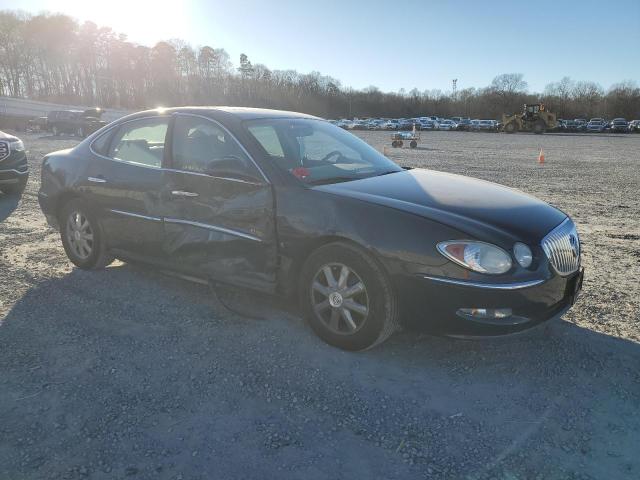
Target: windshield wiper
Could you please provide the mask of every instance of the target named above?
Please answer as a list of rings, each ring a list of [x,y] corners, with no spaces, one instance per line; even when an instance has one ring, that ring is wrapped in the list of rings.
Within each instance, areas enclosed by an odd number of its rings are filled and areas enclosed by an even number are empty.
[[[307,181],[308,184],[315,185],[319,185],[345,182],[358,180],[366,177],[341,176],[340,176],[338,177],[332,177],[313,180]]]
[[[375,175],[376,176],[381,176],[390,174],[397,173],[401,172],[403,170],[390,170],[388,171],[384,171]]]

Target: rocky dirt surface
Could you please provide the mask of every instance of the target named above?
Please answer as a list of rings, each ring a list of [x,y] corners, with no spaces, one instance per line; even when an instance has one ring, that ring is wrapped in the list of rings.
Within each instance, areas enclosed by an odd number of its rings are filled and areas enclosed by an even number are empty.
[[[470,175],[516,187],[552,203],[572,215],[582,236],[587,274],[582,297],[564,319],[521,336],[479,341],[448,339],[401,332],[376,349],[353,355],[322,344],[291,308],[279,301],[242,291],[216,290],[170,277],[146,267],[116,263],[102,272],[86,272],[70,267],[56,233],[46,226],[36,200],[42,154],[74,145],[76,140],[21,134],[30,153],[32,176],[23,198],[0,196],[0,479],[135,479],[288,478],[563,479],[635,479],[640,477],[640,211],[640,135],[522,135],[427,132],[417,150],[386,150],[398,163]],[[361,132],[361,136],[379,150],[390,144],[387,133]],[[545,150],[546,165],[536,164],[540,146]]]

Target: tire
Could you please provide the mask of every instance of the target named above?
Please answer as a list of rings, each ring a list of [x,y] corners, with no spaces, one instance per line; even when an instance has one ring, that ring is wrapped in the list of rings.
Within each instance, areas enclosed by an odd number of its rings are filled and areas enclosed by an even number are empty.
[[[0,186],[0,191],[7,195],[21,195],[24,191],[27,185],[28,177],[27,178],[21,179],[19,183],[13,184],[8,184]]]
[[[98,220],[91,210],[80,199],[73,199],[64,205],[60,212],[59,220],[61,240],[66,254],[70,261],[79,268],[87,270],[96,270],[104,268],[113,262],[114,258],[106,252],[106,238]],[[74,229],[74,225],[81,228]],[[84,227],[85,221],[88,227]],[[80,232],[76,235],[76,230]]]
[[[533,132],[536,134],[542,134],[546,132],[546,125],[544,122],[540,121],[539,121],[535,123],[533,127]]]
[[[504,131],[507,133],[511,134],[516,132],[517,128],[515,123],[513,122],[509,122],[511,123],[507,123],[504,127]]]
[[[417,141],[413,140],[410,143],[410,148],[412,148],[412,149],[417,147]]]
[[[302,309],[309,324],[315,333],[328,344],[348,351],[359,351],[371,348],[387,339],[398,327],[398,311],[396,295],[386,274],[372,257],[358,248],[347,243],[335,242],[324,246],[313,252],[304,264],[301,274],[301,286],[300,297]],[[344,281],[344,268],[349,270]]]
[[[393,142],[392,140],[392,146],[393,148],[397,148],[398,146],[398,142],[394,140]]]

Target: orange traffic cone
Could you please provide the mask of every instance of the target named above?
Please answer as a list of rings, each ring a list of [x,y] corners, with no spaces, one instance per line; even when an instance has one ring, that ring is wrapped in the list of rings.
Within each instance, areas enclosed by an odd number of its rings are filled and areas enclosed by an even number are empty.
[[[540,164],[544,164],[545,160],[545,156],[542,148],[541,147],[538,158],[538,163]]]

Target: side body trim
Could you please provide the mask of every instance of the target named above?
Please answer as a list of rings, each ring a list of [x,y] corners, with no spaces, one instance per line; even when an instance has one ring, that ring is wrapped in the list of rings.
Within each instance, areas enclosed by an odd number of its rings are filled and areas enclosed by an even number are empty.
[[[493,283],[475,282],[442,277],[438,277],[423,275],[423,278],[437,282],[462,286],[474,288],[501,290],[515,290],[533,287],[541,284],[545,282],[545,279],[539,279],[522,282],[510,283]]]
[[[173,218],[166,218],[163,220],[167,223],[182,224],[216,231],[258,242],[262,242],[262,239],[252,235],[242,232],[230,229],[209,224]]]

